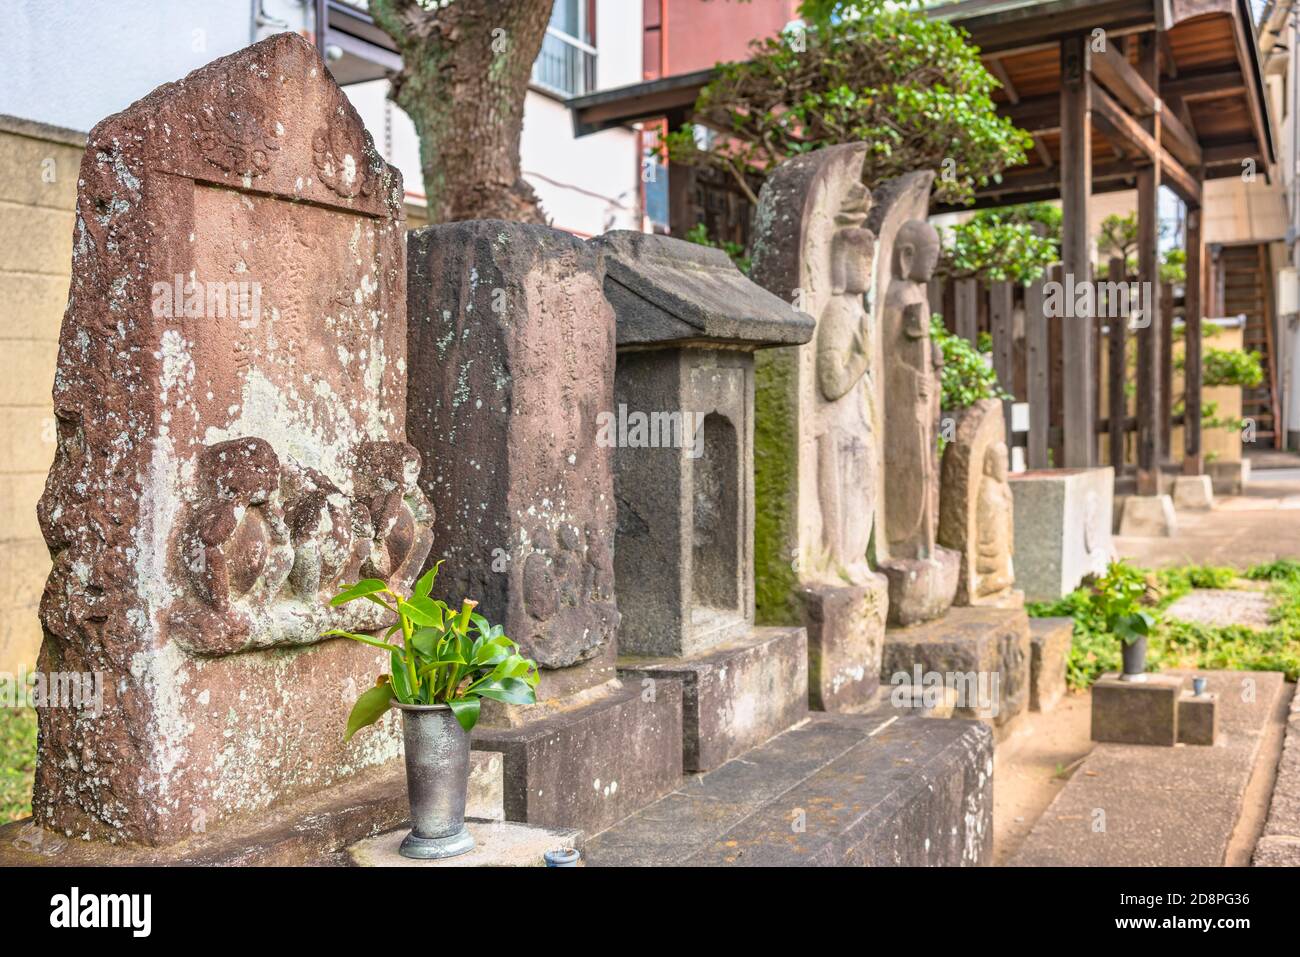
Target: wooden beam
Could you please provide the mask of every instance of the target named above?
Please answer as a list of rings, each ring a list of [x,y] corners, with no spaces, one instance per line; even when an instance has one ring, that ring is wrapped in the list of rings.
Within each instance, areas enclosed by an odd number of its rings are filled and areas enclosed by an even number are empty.
[[[1046,169],[1050,171],[1054,165],[1054,161],[1041,136],[1033,136],[1033,142],[1036,153]]]
[[[1060,130],[1060,95],[1046,95],[1020,99],[1017,103],[1000,105],[999,113],[1009,118],[1017,126],[1032,134],[1055,133]]]
[[[1136,115],[1145,116],[1157,110],[1157,97],[1152,88],[1131,65],[1124,53],[1115,42],[1108,42],[1101,53],[1093,52],[1091,59],[1093,74],[1123,106]]]
[[[1160,142],[1170,153],[1189,168],[1200,167],[1203,163],[1203,152],[1196,138],[1169,104],[1165,104],[1165,108],[1161,111]]]
[[[984,64],[1001,84],[1010,102],[1014,105],[1020,103],[1020,96],[1013,83],[1007,70],[999,57],[992,57]]]
[[[1202,411],[1202,320],[1204,297],[1204,272],[1205,250],[1201,225],[1202,213],[1200,209],[1189,207],[1187,213],[1185,246],[1187,253],[1185,294],[1184,431],[1183,474],[1200,475],[1204,470],[1201,423]]]
[[[1094,84],[1093,95],[1093,115],[1098,125],[1108,137],[1112,137],[1126,145],[1139,155],[1154,163],[1158,162],[1162,168],[1162,175],[1167,185],[1187,202],[1199,204],[1201,200],[1199,180],[1188,172],[1169,152],[1160,145],[1158,135],[1146,130],[1137,120],[1126,113],[1116,100],[1098,85]]]
[[[1193,73],[1183,72],[1178,78],[1169,80],[1162,84],[1162,93],[1166,96],[1175,96],[1190,102],[1236,96],[1246,93],[1246,85],[1239,67],[1229,67],[1206,70]]]
[[[1091,281],[1090,201],[1092,177],[1091,132],[1094,94],[1097,88],[1090,75],[1090,33],[1082,33],[1061,41],[1061,94],[1060,98],[1061,138],[1060,187],[1062,202],[1062,265],[1067,281],[1072,278],[1075,285]],[[1062,325],[1064,461],[1054,464],[1066,467],[1092,467],[1096,460],[1095,407],[1093,395],[1093,316],[1076,316],[1053,320]]]
[[[977,299],[979,288],[977,281],[973,279],[961,279],[954,283],[954,333],[969,342],[972,346],[976,344],[978,337],[978,304]]]
[[[1159,343],[1159,187],[1162,177],[1163,150],[1156,148],[1150,153],[1153,163],[1139,171],[1137,197],[1138,283],[1142,293],[1141,312],[1135,324],[1137,345],[1137,494],[1142,495],[1157,495],[1161,493],[1160,413],[1163,407],[1161,396],[1162,382]],[[1156,34],[1147,34],[1140,39],[1138,69],[1143,79],[1155,90],[1159,89],[1159,48]],[[1142,132],[1155,143],[1159,142],[1162,113],[1157,111],[1141,123]]]

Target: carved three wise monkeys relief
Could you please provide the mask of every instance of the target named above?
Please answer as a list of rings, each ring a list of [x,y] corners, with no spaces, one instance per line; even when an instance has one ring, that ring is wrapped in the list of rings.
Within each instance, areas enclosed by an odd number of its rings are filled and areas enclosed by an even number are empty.
[[[352,495],[345,494],[331,479],[315,469],[281,461],[269,442],[257,437],[244,437],[206,446],[200,455],[197,494],[181,521],[174,556],[187,589],[168,615],[171,637],[193,653],[219,655],[260,647],[311,643],[329,628],[372,629],[385,626],[387,611],[370,602],[356,602],[334,609],[328,603],[341,585],[369,577],[386,579],[396,590],[406,590],[422,568],[432,545],[432,510],[418,484],[420,453],[405,443],[381,441],[361,442],[355,453]]]

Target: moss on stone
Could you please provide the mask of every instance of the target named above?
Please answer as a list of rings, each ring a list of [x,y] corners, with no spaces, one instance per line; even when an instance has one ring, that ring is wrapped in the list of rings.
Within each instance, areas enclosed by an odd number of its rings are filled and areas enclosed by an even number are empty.
[[[756,621],[765,625],[801,624],[796,601],[797,580],[791,550],[795,541],[797,470],[798,466],[796,373],[797,348],[779,348],[757,352],[756,360],[754,463],[755,467],[755,538],[754,542]]]

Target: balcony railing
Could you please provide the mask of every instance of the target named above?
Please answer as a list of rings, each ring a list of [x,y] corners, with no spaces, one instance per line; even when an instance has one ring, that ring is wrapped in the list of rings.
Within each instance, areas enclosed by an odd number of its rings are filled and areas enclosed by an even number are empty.
[[[596,48],[552,27],[548,27],[539,55],[533,66],[532,79],[533,83],[567,98],[582,95],[594,90],[596,77]]]

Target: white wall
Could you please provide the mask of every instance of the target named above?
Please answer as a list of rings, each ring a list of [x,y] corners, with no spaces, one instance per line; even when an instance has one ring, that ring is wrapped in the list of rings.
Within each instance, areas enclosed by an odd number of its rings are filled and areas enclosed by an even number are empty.
[[[120,111],[165,82],[176,80],[209,61],[247,46],[254,39],[253,0],[10,0],[5,5],[6,28],[0,35],[0,113],[88,132],[99,120]],[[297,30],[308,26],[308,9],[301,0],[262,0],[265,11]]]

